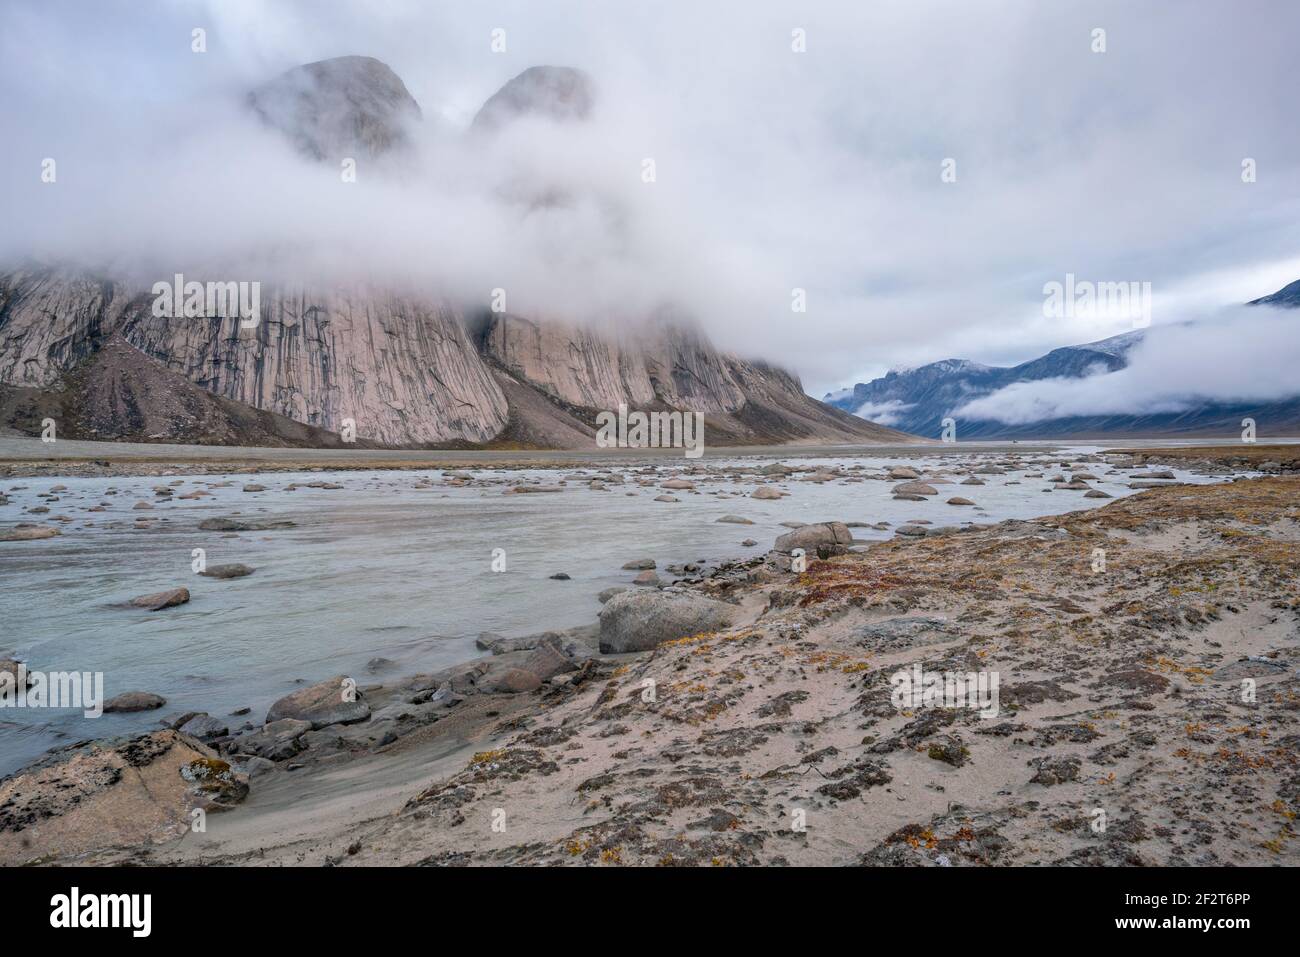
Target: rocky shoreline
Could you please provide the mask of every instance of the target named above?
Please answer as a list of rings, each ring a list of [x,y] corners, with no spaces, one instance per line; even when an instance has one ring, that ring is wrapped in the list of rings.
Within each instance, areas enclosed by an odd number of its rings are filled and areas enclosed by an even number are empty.
[[[1278,477],[1213,485],[1157,487],[1098,509],[1025,522],[901,529],[892,541],[861,546],[838,521],[794,528],[762,556],[607,596],[597,624],[522,638],[480,637],[488,658],[369,685],[342,675],[300,689],[272,705],[260,727],[199,714],[168,715],[163,730],[121,741],[72,744],[0,783],[0,864],[40,862],[775,864],[1256,863],[1295,862],[1294,815],[1300,808],[1298,733],[1300,478]],[[1000,674],[1002,711],[995,719],[958,707],[898,708],[890,678],[915,665],[941,672]],[[365,776],[387,774],[393,786],[367,804]],[[284,817],[314,819],[307,832],[283,834]],[[195,832],[193,813],[235,809]],[[1254,701],[1238,700],[1245,678],[1253,682]],[[152,775],[169,787],[140,786]]]

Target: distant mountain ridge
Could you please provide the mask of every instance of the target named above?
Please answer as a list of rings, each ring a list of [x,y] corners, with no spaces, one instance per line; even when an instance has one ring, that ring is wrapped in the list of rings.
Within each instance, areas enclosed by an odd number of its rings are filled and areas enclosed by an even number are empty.
[[[1042,356],[1011,367],[986,366],[966,359],[946,359],[907,370],[892,370],[883,377],[826,395],[823,401],[868,420],[923,437],[940,437],[943,419],[967,403],[1017,383],[1057,378],[1079,378],[1126,368],[1130,351],[1145,339],[1146,330],[1136,330],[1086,344],[1057,348]],[[1143,415],[1076,416],[1018,424],[960,417],[959,436],[964,439],[1077,437],[1223,434],[1239,431],[1242,418],[1253,417],[1261,430],[1273,434],[1300,431],[1300,380],[1297,376],[1297,397],[1274,403],[1211,403],[1184,412]],[[1300,280],[1248,304],[1286,308],[1300,308]]]

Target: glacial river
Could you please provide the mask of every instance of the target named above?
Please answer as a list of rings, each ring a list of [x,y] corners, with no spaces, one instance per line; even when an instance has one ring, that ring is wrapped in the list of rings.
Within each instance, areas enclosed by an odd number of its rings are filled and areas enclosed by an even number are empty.
[[[571,478],[560,493],[502,495],[506,482],[527,481],[553,485],[578,471],[597,478],[605,465],[569,471],[468,469],[475,481],[462,488],[444,486],[443,470],[185,475],[182,469],[166,477],[10,479],[0,489],[10,502],[0,507],[0,527],[26,521],[60,525],[62,536],[39,541],[0,543],[0,656],[18,657],[33,670],[103,672],[106,697],[133,690],[156,692],[169,699],[162,711],[86,719],[78,710],[0,709],[0,776],[61,743],[147,730],[165,714],[199,710],[223,717],[244,706],[255,724],[274,700],[308,681],[349,672],[363,685],[414,671],[429,671],[482,655],[473,642],[481,631],[518,635],[594,622],[601,589],[630,583],[636,573],[620,569],[628,560],[651,556],[666,580],[666,564],[733,559],[763,553],[789,522],[890,522],[891,529],[854,528],[859,540],[892,538],[892,527],[918,517],[939,525],[1027,518],[1105,504],[1080,492],[1044,491],[1061,463],[1091,449],[1075,448],[1027,469],[1046,476],[984,475],[985,486],[938,485],[939,495],[924,502],[895,501],[891,481],[780,482],[792,495],[775,502],[749,498],[756,478],[726,476],[727,464],[754,466],[774,460],[763,456],[700,463],[722,475],[697,480],[698,491],[670,492],[678,503],[654,502],[665,490],[636,485],[651,474],[620,467],[627,481],[598,492]],[[1003,459],[1001,454],[921,456],[907,455],[783,460],[796,467],[865,465],[871,475],[892,464],[947,471],[957,483],[966,464]],[[197,530],[202,519],[234,516],[292,520],[295,528],[235,534]],[[132,597],[184,585],[192,594],[190,603],[153,613],[123,606]],[[208,565],[239,562],[257,569],[250,577],[223,581],[193,574],[195,548],[204,548]],[[1083,467],[1100,478],[1092,484],[1118,498],[1130,493],[1127,473],[1107,477],[1110,467],[1100,461]],[[682,460],[661,460],[654,465],[662,479],[683,467]],[[944,504],[954,494],[973,499],[982,511]],[[337,483],[340,489],[285,488],[293,482]],[[153,489],[179,481],[172,500],[159,499]],[[748,517],[754,525],[718,523],[726,513]],[[1199,483],[1217,480],[1178,470],[1180,480]],[[492,570],[496,549],[504,550],[505,571]],[[266,492],[244,492],[246,483],[264,484]],[[62,484],[54,502],[38,497]],[[178,499],[199,488],[211,497]],[[48,515],[26,511],[45,504]]]

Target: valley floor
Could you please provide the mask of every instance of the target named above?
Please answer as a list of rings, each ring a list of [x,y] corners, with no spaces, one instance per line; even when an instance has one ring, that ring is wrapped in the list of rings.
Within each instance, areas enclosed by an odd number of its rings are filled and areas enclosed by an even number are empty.
[[[1013,864],[1188,865],[1300,864],[1295,818],[1300,809],[1300,477],[1154,489],[1095,510],[911,541],[898,539],[812,564],[805,574],[717,578],[700,587],[740,600],[741,625],[674,641],[641,655],[595,660],[570,678],[528,695],[476,697],[475,708],[350,762],[265,775],[239,809],[210,819],[209,832],[164,845],[129,847],[90,855],[91,863],[400,864],[1008,865]],[[919,664],[926,672],[989,673],[1000,680],[996,717],[967,707],[897,706],[892,677]]]
[[[51,442],[0,431],[0,477],[96,475],[158,475],[181,467],[187,472],[346,470],[496,467],[500,468],[567,467],[628,462],[690,463],[702,461],[684,458],[681,449],[397,450],[210,446],[66,440]],[[852,455],[881,452],[896,455],[963,455],[976,452],[1043,451],[1086,442],[1033,441],[943,443],[918,439],[908,444],[832,445],[819,443],[705,448],[703,462],[714,458]],[[1254,464],[1271,459],[1293,466],[1300,454],[1299,437],[1280,444],[1245,445],[1235,440],[1182,450],[1177,442],[1096,440],[1098,446],[1123,451],[1140,449],[1155,461],[1167,455],[1171,461],[1216,462],[1229,447],[1243,461]]]

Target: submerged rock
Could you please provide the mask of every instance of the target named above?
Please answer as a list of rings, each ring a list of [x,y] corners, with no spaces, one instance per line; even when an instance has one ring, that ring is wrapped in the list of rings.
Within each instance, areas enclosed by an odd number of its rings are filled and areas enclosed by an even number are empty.
[[[187,588],[180,587],[160,592],[142,596],[131,599],[130,604],[135,607],[144,608],[150,611],[156,611],[190,602],[190,594]]]
[[[166,704],[166,699],[159,695],[140,691],[132,691],[117,695],[105,702],[103,709],[105,713],[132,713],[160,708]]]
[[[0,673],[8,673],[12,678],[13,683],[16,685],[18,678],[18,671],[20,663],[16,660],[8,658],[0,658]],[[29,688],[33,682],[30,674],[25,674],[25,683]]]
[[[61,531],[55,527],[28,523],[20,523],[12,527],[0,530],[0,542],[32,541],[49,538],[61,535]]]
[[[895,495],[910,495],[931,496],[939,494],[932,485],[917,481],[911,481],[902,483],[894,487],[893,491]]]
[[[230,563],[210,566],[199,574],[206,577],[215,578],[224,580],[245,577],[252,574],[256,569],[240,563]]]
[[[284,529],[296,527],[296,523],[290,520],[270,520],[219,518],[202,520],[197,527],[201,530],[230,532],[241,531],[259,531]]]

